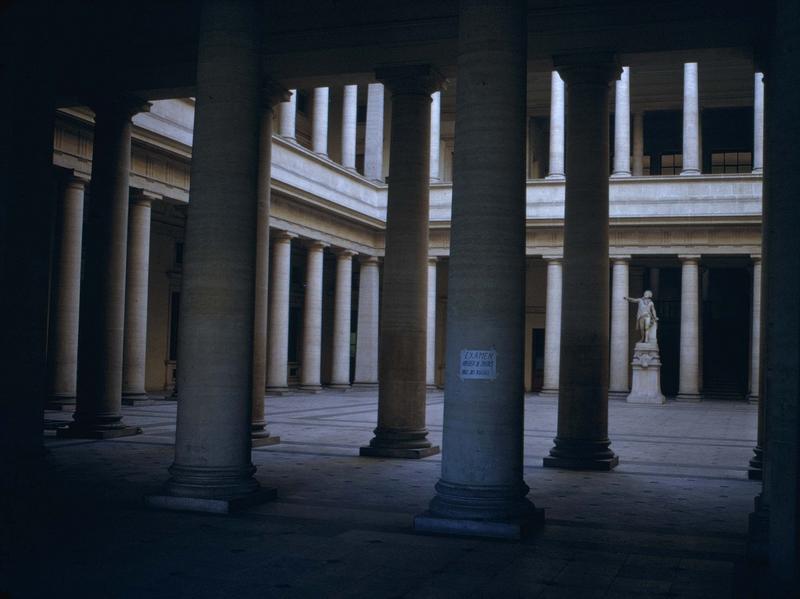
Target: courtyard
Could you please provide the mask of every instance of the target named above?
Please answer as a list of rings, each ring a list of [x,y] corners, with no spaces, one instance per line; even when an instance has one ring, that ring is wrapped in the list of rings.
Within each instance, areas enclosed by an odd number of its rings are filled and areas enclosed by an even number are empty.
[[[257,479],[265,486],[277,488],[277,499],[230,516],[158,511],[144,508],[143,495],[159,491],[172,461],[177,402],[165,400],[138,407],[122,407],[125,422],[142,428],[142,435],[104,441],[57,439],[54,429],[72,419],[69,411],[46,411],[46,454],[43,468],[22,468],[3,479],[4,522],[0,558],[0,591],[15,597],[212,597],[733,597],[747,593],[748,576],[744,569],[747,521],[761,484],[747,480],[747,465],[756,441],[756,406],[740,402],[669,403],[658,407],[609,402],[610,439],[621,464],[612,472],[574,472],[541,467],[556,432],[556,398],[526,396],[524,479],[531,488],[529,496],[547,514],[544,528],[521,542],[419,535],[410,530],[413,516],[425,510],[440,474],[440,454],[423,460],[395,460],[358,457],[358,448],[370,440],[376,419],[377,391],[323,392],[266,398],[269,429],[282,443],[252,450]],[[441,445],[443,392],[428,393],[427,416],[430,440]]]

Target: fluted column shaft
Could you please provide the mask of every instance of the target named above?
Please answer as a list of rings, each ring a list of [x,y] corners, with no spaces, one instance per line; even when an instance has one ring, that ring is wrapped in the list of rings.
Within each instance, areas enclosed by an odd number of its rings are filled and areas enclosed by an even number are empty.
[[[234,500],[243,497],[258,498],[260,487],[254,476],[251,452],[252,382],[257,233],[263,97],[261,86],[260,27],[263,17],[259,5],[245,0],[231,0],[224,3],[207,0],[202,4],[198,41],[197,93],[191,173],[190,214],[186,227],[178,347],[179,365],[177,377],[181,400],[178,404],[175,457],[165,495],[148,499],[152,505],[190,509],[209,509],[209,502],[219,510],[227,511]]]
[[[377,77],[384,82],[392,95],[392,117],[390,174],[387,207],[387,220],[380,327],[378,425],[369,446],[361,448],[361,455],[409,458],[419,458],[438,452],[427,439],[426,418],[426,337],[428,237],[429,207],[430,95],[440,84],[440,77],[426,65],[407,67],[391,67],[378,71]]]
[[[428,261],[427,284],[427,329],[426,362],[426,384],[428,388],[435,388],[436,384],[436,321],[437,287],[436,283],[437,275],[437,265],[438,259],[432,256]]]
[[[608,274],[609,232],[608,133],[610,84],[621,72],[611,56],[588,56],[556,59],[556,65],[566,82],[569,110],[567,129],[567,176],[565,194],[563,285],[558,420],[558,431],[554,446],[544,461],[545,466],[566,468],[607,470],[616,466],[618,459],[611,450],[608,432],[609,334],[609,278]]]
[[[84,239],[86,255],[93,258],[85,262],[81,286],[80,319],[78,357],[77,402],[74,420],[68,429],[63,429],[58,433],[67,436],[101,438],[134,434],[140,430],[122,423],[121,405],[125,295],[129,199],[129,185],[132,115],[148,107],[139,101],[124,99],[108,99],[95,104],[95,132],[93,150],[93,169],[89,210]]]
[[[57,286],[55,290],[53,351],[51,378],[51,387],[48,407],[55,408],[75,403],[77,370],[81,265],[85,180],[72,176],[64,185],[61,207],[61,231],[57,259]]]
[[[342,128],[341,145],[342,165],[346,168],[355,170],[357,118],[357,103],[358,85],[345,85],[343,91],[342,118]]]
[[[294,140],[296,137],[296,111],[297,89],[290,90],[291,97],[286,101],[279,104],[279,134],[283,137]]]
[[[565,174],[565,101],[564,82],[557,70],[553,70],[551,76],[550,134],[549,159],[549,169],[547,179],[563,179]]]
[[[364,176],[368,179],[375,181],[383,181],[384,113],[384,85],[380,83],[373,83],[368,85],[367,110],[365,132]]]
[[[328,151],[328,131],[329,109],[329,87],[318,87],[314,89],[312,113],[312,149],[315,153],[327,155]]]
[[[352,270],[352,257],[355,253],[347,249],[338,253],[336,274],[335,293],[332,368],[332,387],[345,388],[350,387],[350,344],[351,322]]]
[[[432,94],[431,111],[430,154],[430,176],[431,182],[437,182],[441,180],[440,169],[441,116],[441,91],[437,91]]]
[[[633,113],[633,125],[632,142],[633,146],[632,165],[632,172],[633,176],[643,176],[644,148],[643,122],[644,113],[640,110]]]
[[[129,218],[124,341],[123,356],[122,401],[129,406],[149,400],[145,389],[145,380],[149,271],[151,212],[152,199],[142,192],[137,192],[131,201]]]
[[[273,105],[286,97],[288,92],[272,80],[266,80],[262,87],[262,109],[260,117],[257,201],[254,314],[253,327],[253,359],[251,401],[252,405],[251,420],[251,434],[258,445],[278,443],[279,437],[271,437],[266,427],[265,406],[264,396],[266,391],[268,339],[268,312],[270,213],[271,194],[270,190],[273,118]]]
[[[753,157],[753,174],[761,174],[763,170],[764,140],[764,73],[756,72],[754,76],[754,145],[752,159]]]
[[[307,251],[306,279],[303,316],[304,316],[302,358],[300,388],[309,391],[317,391],[321,389],[320,379],[321,371],[322,298],[323,268],[323,250],[328,245],[316,241],[309,244]]]
[[[378,259],[373,256],[361,256],[360,261],[357,336],[354,385],[365,387],[373,387],[378,385],[378,362],[377,358],[379,349],[378,341],[379,327],[379,274]]]
[[[529,489],[522,478],[524,389],[525,235],[526,2],[466,1],[460,4],[453,205],[447,315],[447,357],[442,472],[428,513],[416,518],[414,528],[441,532],[519,538],[538,515],[526,496]],[[492,73],[491,85],[485,85],[486,72]]]
[[[691,401],[700,401],[700,357],[699,342],[700,336],[699,304],[700,300],[699,279],[699,262],[700,256],[679,256],[682,262],[681,295],[680,349],[679,360],[679,383],[678,400]]]
[[[610,358],[609,395],[622,399],[630,392],[629,379],[629,365],[631,360],[629,344],[629,315],[630,309],[626,298],[629,292],[629,257],[613,257],[612,262],[611,333]]]
[[[545,395],[553,395],[558,394],[560,354],[561,320],[562,302],[562,258],[547,258],[547,280],[545,326],[544,369],[543,387],[541,393]]]
[[[269,296],[270,300],[268,323],[268,335],[267,390],[271,392],[282,392],[288,390],[288,358],[289,324],[290,276],[291,241],[296,235],[284,232],[277,232],[273,234],[271,279]]]
[[[701,164],[700,147],[701,143],[699,103],[698,63],[684,63],[683,98],[683,165],[681,175],[697,175],[701,173]]]
[[[612,177],[618,177],[631,176],[630,151],[630,98],[629,67],[623,67],[620,79],[615,82],[614,147],[613,168]]]
[[[760,364],[761,360],[760,351],[761,327],[761,256],[753,256],[753,271],[751,341],[751,353],[750,386],[749,400],[756,403],[759,399],[759,392],[761,375],[760,374]]]

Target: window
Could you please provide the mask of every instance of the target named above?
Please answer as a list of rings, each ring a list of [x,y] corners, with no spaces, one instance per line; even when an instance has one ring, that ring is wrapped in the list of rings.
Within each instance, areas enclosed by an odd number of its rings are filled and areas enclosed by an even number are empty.
[[[296,105],[297,111],[303,114],[308,114],[308,95],[305,91],[301,90],[297,90],[296,94],[297,96],[296,101]]]
[[[713,152],[711,156],[712,167],[711,172],[715,174],[720,173],[750,173],[752,170],[752,152],[741,152],[733,151],[731,152]]]
[[[644,155],[642,158],[642,175],[647,176],[651,174],[651,157],[648,155]]]
[[[672,154],[662,154],[661,159],[661,175],[679,175],[682,170],[682,154],[678,153]]]
[[[183,263],[183,259],[184,243],[179,241],[175,243],[175,266],[179,269]]]

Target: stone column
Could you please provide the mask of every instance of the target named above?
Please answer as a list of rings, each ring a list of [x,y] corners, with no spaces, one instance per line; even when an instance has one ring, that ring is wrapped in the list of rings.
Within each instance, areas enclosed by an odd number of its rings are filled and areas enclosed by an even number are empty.
[[[436,314],[437,292],[436,280],[437,274],[437,264],[438,258],[432,257],[428,260],[427,283],[427,319],[426,384],[428,389],[435,389],[436,363]]]
[[[760,363],[761,299],[761,255],[752,255],[753,265],[753,285],[752,308],[751,351],[750,392],[748,398],[751,403],[757,403],[759,399],[760,371]]]
[[[754,135],[753,160],[753,174],[762,174],[763,170],[764,119],[764,84],[763,73],[756,72],[754,76]]]
[[[565,192],[563,287],[558,420],[558,432],[549,456],[544,458],[544,466],[576,469],[609,470],[617,465],[618,459],[611,449],[608,432],[609,338],[609,199],[608,158],[609,86],[621,71],[611,55],[594,54],[555,59],[557,68],[566,82],[570,119],[567,125],[567,178]]]
[[[431,110],[430,159],[430,178],[431,182],[437,182],[441,181],[440,170],[441,113],[441,91],[437,91],[432,94]]]
[[[629,295],[629,268],[630,256],[613,256],[612,261],[611,330],[610,357],[609,397],[615,399],[625,399],[630,391],[629,378],[629,367],[631,359],[629,344],[629,327],[630,307],[625,298]]]
[[[550,136],[549,163],[549,172],[546,179],[565,179],[565,174],[564,164],[565,156],[565,103],[564,82],[557,70],[553,70],[551,77]]]
[[[377,358],[379,349],[378,339],[379,321],[379,274],[378,259],[373,256],[362,256],[360,260],[357,335],[354,386],[365,388],[376,388],[378,383],[378,362]]]
[[[122,383],[122,403],[129,405],[138,405],[151,402],[145,390],[145,379],[149,270],[150,238],[152,194],[138,190],[132,194],[129,215],[124,337]]]
[[[699,345],[700,337],[699,305],[700,301],[699,284],[699,255],[682,255],[678,257],[682,264],[681,297],[680,347],[679,368],[679,389],[677,400],[682,401],[700,401],[700,370],[701,366]]]
[[[643,176],[644,149],[643,130],[643,112],[640,110],[633,113],[633,132],[632,136],[633,140],[632,172],[633,176]]]
[[[260,127],[263,110],[261,83],[261,29],[264,18],[259,4],[247,0],[203,1],[199,23],[195,122],[191,171],[190,216],[187,222],[181,295],[178,382],[181,399],[178,403],[175,459],[163,494],[145,498],[152,507],[225,513],[275,494],[260,488],[251,459],[252,376],[256,258],[256,225],[258,212]]]
[[[626,177],[631,176],[630,151],[630,100],[629,67],[622,67],[622,74],[615,84],[615,104],[614,127],[615,134],[614,141],[613,173],[611,177]]]
[[[51,387],[47,408],[52,409],[60,409],[66,405],[74,405],[76,393],[81,267],[81,255],[83,224],[84,196],[86,181],[83,177],[71,175],[64,185],[61,206],[61,231],[56,265],[58,285],[55,289],[55,297],[53,325],[51,372]]]
[[[266,426],[265,403],[267,359],[269,256],[270,190],[273,117],[273,106],[282,99],[286,99],[288,92],[274,81],[266,79],[262,86],[262,108],[260,117],[257,192],[256,238],[255,281],[253,333],[253,358],[251,397],[252,408],[251,417],[252,446],[262,446],[280,443],[280,438],[271,435]]]
[[[769,30],[766,82],[764,181],[764,270],[765,292],[763,296],[764,334],[765,339],[764,398],[766,413],[764,490],[769,502],[769,596],[780,597],[794,595],[800,586],[800,489],[797,482],[800,469],[800,351],[800,243],[800,205],[797,201],[796,167],[799,156],[797,141],[800,136],[800,37],[797,26],[800,21],[800,4],[789,0],[778,0],[773,5],[770,17],[775,19]]]
[[[301,390],[316,392],[321,390],[320,378],[321,374],[321,344],[322,310],[323,258],[323,251],[327,244],[317,241],[312,241],[307,247],[307,260],[304,308],[303,341],[300,386]]]
[[[526,497],[529,490],[523,479],[525,259],[525,157],[527,2],[468,0],[460,3],[455,164],[447,316],[447,364],[443,440],[442,473],[428,511],[415,519],[416,530],[519,539],[544,516]],[[486,73],[492,73],[492,85],[485,85]]]
[[[331,387],[345,389],[350,388],[350,349],[351,315],[352,275],[352,256],[356,253],[350,250],[340,250],[337,255],[337,262],[335,294],[332,370],[332,380]]]
[[[268,349],[267,392],[280,394],[288,391],[288,354],[289,332],[290,275],[291,241],[296,235],[286,232],[273,232],[271,281],[269,297],[270,301],[268,323]]]
[[[427,65],[382,68],[375,75],[383,81],[392,94],[391,154],[387,208],[387,220],[380,327],[378,425],[368,447],[361,447],[361,456],[411,458],[422,458],[439,452],[427,439],[426,415],[426,331],[428,258],[430,115],[431,93],[441,85],[441,77]]]
[[[383,150],[384,142],[383,138],[384,126],[384,87],[382,83],[368,84],[367,110],[365,132],[364,176],[368,179],[375,181],[383,181]]]
[[[561,330],[562,288],[562,256],[556,257],[545,257],[547,264],[547,283],[544,360],[544,377],[541,395],[558,395],[560,352]]]
[[[141,429],[128,426],[122,421],[121,406],[126,263],[128,226],[131,137],[131,117],[136,113],[148,109],[149,104],[130,98],[107,98],[94,103],[95,125],[91,197],[84,241],[86,255],[93,258],[85,262],[81,290],[76,411],[68,428],[59,430],[59,435],[84,438],[107,438],[137,434]]]
[[[315,153],[327,156],[328,152],[328,123],[329,101],[329,87],[314,87],[312,123],[312,149]]]
[[[279,112],[279,133],[282,137],[293,140],[296,140],[296,109],[297,89],[288,90],[291,95],[288,100],[280,103]]]
[[[347,168],[355,171],[356,141],[357,119],[357,101],[358,85],[345,85],[343,96],[342,129],[341,145],[342,165]]]
[[[681,175],[699,175],[702,168],[700,150],[701,139],[699,115],[698,63],[684,63],[684,72],[683,115],[683,164]]]

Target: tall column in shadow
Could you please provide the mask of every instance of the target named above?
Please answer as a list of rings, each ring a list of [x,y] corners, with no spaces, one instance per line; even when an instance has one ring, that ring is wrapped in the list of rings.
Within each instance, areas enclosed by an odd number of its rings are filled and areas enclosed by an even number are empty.
[[[558,432],[549,456],[544,458],[544,466],[574,469],[610,470],[617,465],[618,459],[611,449],[608,432],[609,338],[609,173],[609,85],[622,71],[613,57],[595,54],[557,58],[553,61],[566,84],[568,106],[566,182],[565,193],[563,285],[558,420]]]
[[[389,186],[387,205],[387,222],[380,327],[378,425],[369,446],[361,448],[360,455],[403,458],[422,458],[439,452],[427,439],[426,418],[426,350],[429,200],[429,172],[431,93],[440,87],[442,80],[439,74],[428,65],[380,68],[376,74],[392,95],[392,108]]]
[[[415,518],[415,530],[441,533],[518,538],[543,517],[526,497],[529,490],[523,479],[525,263],[525,153],[527,3],[522,1],[485,1],[467,0],[460,3],[457,105],[451,248],[449,267],[447,318],[447,348],[442,471],[429,511]]]

